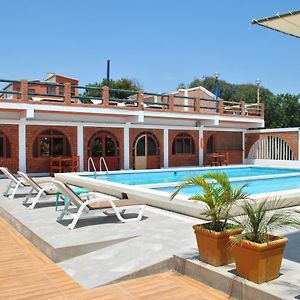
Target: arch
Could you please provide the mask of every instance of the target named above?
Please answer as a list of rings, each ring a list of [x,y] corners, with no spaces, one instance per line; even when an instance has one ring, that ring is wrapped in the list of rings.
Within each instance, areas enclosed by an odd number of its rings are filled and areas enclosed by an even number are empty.
[[[276,136],[263,136],[265,137],[260,137],[251,147],[248,155],[248,159],[259,159],[280,160],[295,160],[295,156],[291,148],[287,142],[280,138]]]
[[[71,156],[71,148],[70,143],[67,137],[64,133],[59,130],[55,129],[48,129],[44,130],[37,134],[36,138],[34,139],[33,148],[33,157],[40,157],[61,156]]]
[[[119,143],[118,139],[109,131],[104,131],[100,130],[92,135],[89,140],[87,152],[89,157],[92,157],[97,170],[100,170],[99,161],[100,157],[104,157],[107,164],[109,170],[116,170],[120,169],[120,162]]]
[[[206,153],[213,153],[214,151],[214,134],[211,134],[207,140],[206,147]]]
[[[133,155],[134,161],[133,165],[134,169],[151,169],[160,168],[160,152],[159,143],[155,135],[150,132],[141,132],[135,139],[133,145]]]
[[[195,143],[193,137],[189,134],[185,132],[181,133],[180,133],[175,136],[172,142],[172,155],[178,155],[195,154]]]
[[[0,158],[11,158],[11,146],[10,141],[7,135],[2,131],[0,131]]]

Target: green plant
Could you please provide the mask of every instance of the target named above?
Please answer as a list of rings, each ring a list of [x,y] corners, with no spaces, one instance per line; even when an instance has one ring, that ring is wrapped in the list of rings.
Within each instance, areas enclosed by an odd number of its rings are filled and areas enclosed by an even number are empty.
[[[212,172],[204,175],[190,178],[185,182],[177,186],[176,190],[171,196],[172,200],[184,187],[191,185],[195,185],[199,187],[203,190],[203,194],[198,193],[191,196],[189,199],[195,201],[204,203],[206,206],[204,214],[206,216],[211,220],[211,223],[206,225],[206,228],[219,232],[232,227],[233,226],[227,223],[230,216],[230,210],[233,204],[238,200],[248,199],[248,195],[245,191],[246,185],[236,188],[232,186],[227,175],[223,172]]]
[[[300,213],[298,211],[279,209],[283,207],[283,206],[288,207],[282,204],[280,199],[267,202],[269,201],[266,199],[257,205],[253,200],[246,200],[241,206],[244,215],[232,218],[235,223],[243,227],[246,232],[236,237],[239,239],[243,239],[258,243],[262,243],[269,242],[271,238],[269,234],[274,232],[275,230],[287,227],[292,227],[296,228],[300,226],[300,222],[297,218],[293,216],[296,213]]]

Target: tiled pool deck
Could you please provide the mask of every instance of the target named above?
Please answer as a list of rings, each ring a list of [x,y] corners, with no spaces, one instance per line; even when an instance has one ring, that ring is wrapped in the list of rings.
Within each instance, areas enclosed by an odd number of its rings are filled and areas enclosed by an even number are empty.
[[[300,231],[282,232],[290,238],[282,267],[282,275],[270,283],[259,285],[253,284],[238,278],[234,273],[234,265],[218,268],[211,267],[198,261],[196,245],[191,225],[205,221],[151,207],[147,207],[144,218],[141,222],[121,224],[113,217],[98,217],[81,220],[75,230],[71,231],[67,228],[68,222],[61,224],[55,221],[60,211],[55,211],[55,202],[51,201],[40,204],[35,210],[30,210],[22,205],[23,196],[19,195],[14,201],[1,196],[7,181],[3,179],[0,182],[0,215],[61,267],[84,288],[92,288],[123,280],[175,269],[214,287],[222,290],[238,298],[243,291],[243,299],[247,299],[247,294],[250,290],[258,295],[258,291],[263,291],[267,298],[256,298],[260,299],[270,299],[278,297],[285,299],[300,299]],[[236,288],[232,285],[240,285],[240,288]]]

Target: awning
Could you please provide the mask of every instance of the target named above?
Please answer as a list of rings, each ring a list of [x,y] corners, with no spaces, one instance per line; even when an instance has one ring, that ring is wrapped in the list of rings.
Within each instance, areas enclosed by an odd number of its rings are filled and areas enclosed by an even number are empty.
[[[297,11],[291,12],[290,12],[283,14],[278,14],[274,16],[268,17],[261,19],[258,20],[254,19],[251,24],[256,24],[271,29],[290,35],[296,37],[300,38],[300,10]]]

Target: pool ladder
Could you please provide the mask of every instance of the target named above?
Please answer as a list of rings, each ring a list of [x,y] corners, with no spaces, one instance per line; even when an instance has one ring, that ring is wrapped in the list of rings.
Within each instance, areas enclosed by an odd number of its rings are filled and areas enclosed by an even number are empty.
[[[103,165],[106,172],[106,174],[107,178],[109,174],[109,170],[106,162],[104,157],[100,157],[99,162],[99,169],[101,173],[102,171],[102,165]],[[95,178],[96,178],[97,172],[95,164],[92,158],[93,157],[89,157],[88,162],[88,172],[91,172],[91,166],[92,168],[93,169]]]

